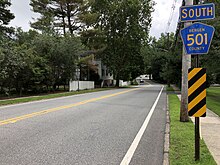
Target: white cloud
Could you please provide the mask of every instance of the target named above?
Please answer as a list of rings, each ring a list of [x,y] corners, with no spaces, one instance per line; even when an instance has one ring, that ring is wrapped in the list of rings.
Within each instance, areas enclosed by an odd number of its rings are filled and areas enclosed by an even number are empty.
[[[14,12],[15,18],[10,23],[11,26],[16,27],[23,27],[21,28],[25,31],[28,31],[30,28],[30,23],[32,20],[32,18],[36,18],[37,16],[37,14],[31,11],[31,8],[29,4],[30,2],[30,0],[11,0],[12,5],[11,5],[10,9],[13,14]]]

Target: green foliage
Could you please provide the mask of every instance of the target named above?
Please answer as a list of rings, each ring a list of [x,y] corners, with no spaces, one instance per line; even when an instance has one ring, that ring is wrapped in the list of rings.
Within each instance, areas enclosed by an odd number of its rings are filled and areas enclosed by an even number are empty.
[[[151,74],[152,74],[153,79],[159,82],[171,84],[170,83],[180,84],[181,78],[181,56],[180,52],[181,52],[180,48],[178,46],[174,51],[170,44],[174,42],[174,33],[168,34],[164,34],[162,33],[160,38],[157,40],[154,38],[150,38],[150,43],[149,45],[142,48],[142,55],[144,59],[146,73]]]
[[[51,11],[50,6],[52,3],[52,1],[50,0],[31,0],[30,5],[31,6],[33,11],[36,13],[40,14],[40,17],[39,17],[32,22],[31,23],[31,27],[37,30],[39,30],[43,32],[44,33],[49,33],[53,32],[55,27],[54,26],[54,18],[55,16],[53,12]]]
[[[14,19],[14,15],[7,9],[11,6],[11,2],[8,0],[1,0],[0,3],[0,35],[10,32],[10,34],[13,30],[14,29],[4,26],[7,25],[8,25],[11,20]]]
[[[4,40],[0,46],[0,92],[10,95],[11,91],[12,90],[16,89],[16,92],[22,95],[23,90],[26,93],[31,90],[33,92],[40,92],[43,90],[49,90],[49,86],[53,86],[54,91],[58,85],[66,85],[70,79],[74,79],[76,66],[80,54],[82,53],[83,47],[79,38],[67,35],[64,37],[57,35],[43,34],[39,34],[35,31],[24,32],[20,29],[18,29],[13,40],[12,39],[4,38]]]
[[[181,66],[182,46],[182,42],[179,36],[175,48],[173,44],[174,42],[174,34],[171,33],[170,35],[166,34],[161,34],[161,37],[157,40],[154,38],[150,38],[150,45],[146,46],[142,48],[142,54],[144,58],[145,65],[145,69],[146,73],[153,75],[153,79],[160,82],[165,82],[169,84],[174,83],[180,86],[181,82]],[[199,66],[202,67],[207,68],[207,86],[214,83],[220,83],[220,65],[219,67],[220,59],[220,40],[219,42],[220,34],[220,23],[219,25],[220,17],[220,0],[211,0],[208,2],[214,2],[216,6],[216,19],[209,21],[205,21],[203,22],[211,25],[215,27],[215,32],[210,50],[208,54],[199,56],[200,62]],[[195,67],[196,62],[194,56],[192,56],[192,67]]]
[[[44,80],[44,84],[49,85],[53,85],[55,90],[55,86],[61,84],[66,84],[69,80],[74,78],[77,61],[79,59],[79,55],[82,53],[83,47],[79,39],[75,37],[71,36],[67,36],[63,37],[51,35],[43,34],[45,35],[41,35],[37,36],[35,40],[33,41],[35,46],[34,49],[36,54],[37,54],[44,59],[47,67],[44,67],[44,74],[45,78]]]
[[[60,85],[65,85],[71,79],[75,79],[75,71],[78,63],[81,70],[81,78],[84,78],[87,73],[87,79],[93,79],[98,81],[97,71],[91,60],[87,60],[87,56],[79,61],[79,56],[86,53],[82,53],[86,46],[89,50],[88,55],[94,54],[95,58],[100,58],[117,79],[128,80],[133,79],[144,72],[144,62],[141,50],[144,45],[148,44],[149,30],[151,23],[151,15],[154,3],[152,0],[120,0],[118,1],[98,0],[31,0],[30,3],[32,10],[41,16],[30,24],[34,29],[24,33],[20,27],[16,30],[13,38],[3,39],[0,48],[0,60],[1,64],[0,79],[0,91],[7,93],[15,90],[19,93],[31,91],[35,91],[50,90],[51,86],[55,89]],[[5,19],[7,24],[12,17],[12,14],[10,19]],[[7,1],[8,6],[11,4]]]
[[[207,68],[207,75],[209,79],[209,84],[214,83],[219,83],[220,85],[220,78],[219,80],[220,74],[220,65],[219,67],[220,59],[220,39],[219,41],[220,35],[220,23],[219,25],[220,17],[220,1],[218,0],[211,0],[209,1],[215,3],[216,8],[215,13],[216,11],[216,17],[215,19],[210,21],[206,21],[207,24],[214,26],[215,30],[214,36],[212,42],[209,53],[207,55],[203,55],[200,59],[201,59],[201,66]]]
[[[61,32],[65,35],[68,31],[71,34],[77,33],[85,27],[85,25],[89,26],[90,25],[96,20],[97,15],[89,11],[90,4],[89,2],[91,1],[83,0],[67,0],[69,1],[63,0],[31,0],[30,4],[34,12],[39,13],[40,17],[35,20],[35,21],[31,23],[31,26],[36,29],[46,33],[55,31],[57,32]]]
[[[113,73],[117,80],[121,79],[126,80],[135,78],[138,75],[144,72],[144,63],[143,58],[141,55],[141,49],[142,45],[147,43],[147,40],[151,23],[151,15],[154,3],[150,0],[129,0],[112,1],[104,0],[100,1],[94,0],[73,0],[69,1],[61,0],[57,1],[51,0],[31,0],[30,4],[35,12],[39,13],[42,16],[32,23],[32,27],[33,27],[47,33],[51,33],[51,31],[62,32],[66,35],[68,30],[69,34],[78,33],[81,35],[82,43],[95,53],[96,58],[101,58],[102,60]],[[44,47],[48,48],[50,41],[47,41],[39,50],[46,50],[46,54],[51,51],[44,49]],[[57,58],[61,57],[59,54]]]
[[[144,71],[144,64],[143,59],[141,55],[141,48],[144,43],[145,45],[148,36],[151,20],[151,13],[153,10],[153,2],[149,0],[150,1],[134,0],[130,0],[110,1],[105,0],[101,1],[94,1],[92,8],[92,12],[99,15],[96,23],[94,27],[101,30],[105,36],[106,48],[101,55],[101,59],[114,74],[116,80],[120,79],[125,80],[132,79]]]
[[[1,87],[7,87],[9,88],[9,92],[10,94],[10,90],[14,87],[21,94],[22,87],[26,85],[30,80],[34,61],[33,60],[33,52],[30,48],[29,50],[25,45],[20,46],[18,45],[14,42],[5,40],[4,44],[1,45],[2,48],[0,62],[0,71]]]

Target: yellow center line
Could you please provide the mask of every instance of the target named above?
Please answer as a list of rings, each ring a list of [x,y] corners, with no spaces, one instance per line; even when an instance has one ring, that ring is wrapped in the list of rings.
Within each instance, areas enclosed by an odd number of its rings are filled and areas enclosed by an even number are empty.
[[[20,116],[0,121],[0,126],[12,123],[16,123],[15,122],[30,118],[37,116],[43,115],[49,113],[65,109],[78,106],[92,102],[93,102],[104,99],[112,97],[129,92],[136,90],[140,89],[139,88],[135,88],[135,89],[128,90],[116,93],[103,96],[96,98],[94,98],[87,100],[72,104],[58,107],[53,108],[49,109],[36,112]]]

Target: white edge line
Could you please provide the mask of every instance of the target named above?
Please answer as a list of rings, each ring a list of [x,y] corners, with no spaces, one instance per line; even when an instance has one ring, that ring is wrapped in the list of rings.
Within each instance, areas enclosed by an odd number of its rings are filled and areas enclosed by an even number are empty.
[[[120,164],[121,165],[129,165],[130,162],[137,147],[147,127],[153,113],[158,102],[163,90],[164,86],[162,86],[162,90],[161,88],[160,92],[157,97],[156,100],[153,105],[149,113],[144,122],[135,138],[127,152]]]

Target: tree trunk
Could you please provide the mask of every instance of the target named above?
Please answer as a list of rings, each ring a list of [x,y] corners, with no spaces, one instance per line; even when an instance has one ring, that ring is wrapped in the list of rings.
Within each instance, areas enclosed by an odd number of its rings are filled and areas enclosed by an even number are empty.
[[[12,95],[11,94],[11,84],[9,87],[8,96]]]
[[[167,81],[168,87],[172,86],[171,85],[170,80]]]
[[[67,1],[67,11],[68,25],[70,34],[73,34],[72,24],[71,19],[71,8],[69,3]]]
[[[116,79],[116,87],[119,87],[119,84],[120,80],[118,79]]]
[[[65,21],[65,17],[66,16],[62,15],[63,29],[63,33],[65,37],[66,31],[66,26]],[[62,13],[64,13],[63,6],[63,4],[60,4],[60,6]]]
[[[19,94],[19,96],[22,96],[22,87],[20,87]]]
[[[82,81],[82,67],[80,63],[79,69],[80,67],[79,76],[79,81]]]
[[[56,84],[53,84],[53,91],[57,90],[56,89]]]

